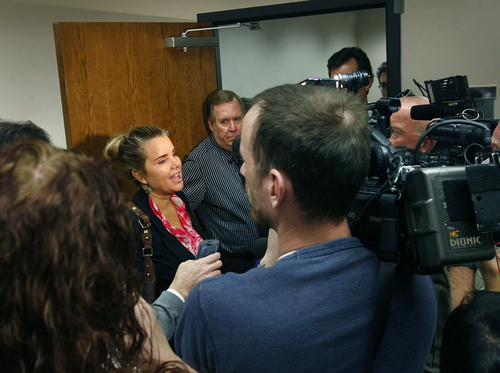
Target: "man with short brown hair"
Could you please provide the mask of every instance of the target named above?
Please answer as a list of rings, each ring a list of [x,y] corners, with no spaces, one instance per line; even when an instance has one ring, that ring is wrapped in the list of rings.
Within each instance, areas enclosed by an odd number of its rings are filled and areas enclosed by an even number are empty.
[[[240,97],[232,91],[222,90],[212,92],[205,100],[203,104],[203,116],[212,134],[187,155],[183,164],[184,193],[208,236],[220,240],[221,259],[223,263],[222,272],[243,272],[254,267],[254,256],[252,252],[252,245],[260,236],[258,226],[250,219],[250,205],[245,192],[244,177],[239,173],[240,162],[234,155],[232,151],[232,144],[235,138],[240,135],[244,114],[244,106]]]
[[[414,275],[403,262],[396,271],[390,313],[385,334],[376,358],[372,363],[377,285],[380,262],[379,257],[351,235],[347,220],[351,205],[367,176],[370,162],[370,135],[366,107],[352,94],[330,88],[304,85],[286,85],[269,89],[256,96],[244,120],[240,150],[244,162],[240,170],[245,177],[254,220],[277,231],[277,244],[271,248],[279,259],[270,268],[255,268],[243,274],[228,274],[200,282],[190,293],[176,331],[175,341],[176,353],[193,368],[205,372],[339,372],[422,372],[434,336],[437,306],[434,288],[430,277]]]

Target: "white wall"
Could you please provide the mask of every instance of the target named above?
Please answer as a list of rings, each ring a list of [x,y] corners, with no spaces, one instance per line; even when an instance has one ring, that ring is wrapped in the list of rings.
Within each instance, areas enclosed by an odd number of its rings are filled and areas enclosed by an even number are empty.
[[[125,22],[144,21],[175,21],[175,19],[89,11],[21,4],[0,3],[0,118],[20,121],[29,119],[49,132],[55,145],[66,148],[66,144],[58,73],[53,30],[53,23],[60,21],[121,21]]]
[[[496,0],[405,0],[405,12],[402,17],[402,88],[411,88],[415,93],[419,92],[412,80],[414,78],[423,85],[425,80],[437,80],[455,75],[466,75],[470,86],[489,85],[497,85],[497,96],[499,95],[500,73],[500,1]],[[495,117],[500,118],[500,100],[498,97],[495,101]]]
[[[56,145],[65,147],[65,140],[52,23],[62,21],[194,21],[198,13],[290,2],[292,0],[254,0],[250,3],[245,0],[193,0],[187,1],[165,0],[0,0],[0,118],[19,120],[30,119],[44,128],[51,134]],[[431,79],[439,79],[453,75],[468,75],[470,85],[498,85],[500,81],[498,65],[500,54],[497,48],[500,44],[500,33],[497,28],[500,17],[500,2],[496,0],[405,0],[405,12],[402,17],[402,87],[418,91],[412,81],[412,77],[421,82]],[[326,76],[326,59],[322,57],[311,63],[311,70],[318,71],[319,75]],[[365,44],[361,41],[360,47],[367,51],[372,60],[372,67],[376,70],[381,59],[368,50],[371,43]],[[500,117],[500,100],[496,99],[495,107],[496,117]],[[333,52],[337,44],[324,46]],[[378,94],[375,82],[370,94]],[[301,71],[297,71],[297,77],[309,76]],[[247,70],[253,70],[253,65],[245,65]],[[370,25],[370,18],[362,22]],[[241,29],[240,32],[255,32]],[[53,6],[40,6],[47,3]],[[300,47],[305,48],[303,40]]]
[[[356,12],[357,25],[356,34],[357,45],[366,53],[370,60],[372,67],[374,78],[373,83],[368,95],[368,102],[374,102],[382,97],[380,89],[378,87],[379,83],[376,77],[377,70],[381,63],[386,61],[386,46],[385,13],[385,9],[380,9],[376,10],[371,10]]]
[[[366,52],[372,62],[374,73],[381,62],[385,61],[386,55],[385,28],[385,10],[371,10],[367,11],[340,13],[260,22],[263,29],[251,31],[244,27],[237,29],[226,29],[219,31],[221,58],[222,84],[224,89],[232,90],[244,97],[251,97],[267,88],[286,83],[297,83],[309,77],[319,77],[328,78],[327,61],[332,54],[344,47],[359,46]],[[369,99],[376,100],[382,95],[374,83]]]
[[[197,14],[201,13],[248,7],[247,0],[215,0],[211,1],[199,0],[182,1],[174,0],[34,0],[0,0],[0,118],[20,121],[29,119],[49,132],[56,146],[66,147],[64,125],[52,23],[57,22],[192,22],[197,20]],[[257,6],[291,2],[299,0],[252,0],[252,6]]]
[[[284,19],[261,22],[262,29],[258,31],[250,31],[246,29],[238,29],[237,33],[232,30],[221,30],[220,35],[221,67],[223,88],[232,90],[245,97],[252,97],[267,88],[287,83],[297,83],[311,77],[319,77],[328,78],[327,61],[331,54],[346,45],[355,45],[355,16],[351,12],[348,16],[330,15]]]
[[[88,10],[96,12],[126,14],[138,16],[146,16],[176,18],[179,21],[192,22],[197,20],[197,14],[235,9],[301,1],[303,0],[210,0],[110,0],[0,0],[0,3],[11,3],[31,5],[40,5],[77,10]]]

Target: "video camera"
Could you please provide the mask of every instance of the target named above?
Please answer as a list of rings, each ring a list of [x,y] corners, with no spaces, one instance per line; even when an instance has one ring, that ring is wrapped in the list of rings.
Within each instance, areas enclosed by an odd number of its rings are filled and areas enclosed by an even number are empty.
[[[384,98],[367,107],[371,111],[370,128],[372,140],[370,172],[353,205],[349,217],[351,232],[368,247],[379,254],[383,260],[393,261],[408,260],[416,273],[427,274],[439,271],[445,266],[488,260],[495,256],[495,244],[499,239],[493,235],[500,231],[500,153],[491,151],[491,127],[499,121],[485,120],[477,109],[473,108],[465,75],[438,80],[425,82],[428,88],[431,104],[413,108],[411,112],[412,119],[436,119],[431,122],[417,144],[416,149],[396,148],[389,142],[390,132],[390,115],[400,109],[400,100],[396,98]],[[438,149],[430,153],[421,153],[418,149],[427,136],[438,141]]]

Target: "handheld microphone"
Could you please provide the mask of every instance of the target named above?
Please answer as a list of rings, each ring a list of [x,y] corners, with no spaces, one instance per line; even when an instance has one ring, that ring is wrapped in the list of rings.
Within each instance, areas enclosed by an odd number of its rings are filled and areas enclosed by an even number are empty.
[[[362,70],[361,71],[350,73],[349,74],[343,73],[336,74],[333,78],[309,78],[299,83],[299,84],[304,85],[329,86],[338,89],[344,89],[355,94],[357,93],[358,89],[369,84],[369,75],[366,71]]]
[[[333,78],[336,82],[337,89],[345,89],[350,92],[357,93],[358,89],[369,84],[369,75],[366,71],[362,70],[361,71],[350,73],[342,73],[336,74]]]
[[[238,136],[233,140],[232,147],[232,151],[233,153],[236,158],[241,159],[240,149],[241,137],[242,136]]]
[[[266,237],[261,237],[254,242],[252,246],[252,252],[255,258],[259,259],[263,258],[266,252],[267,248],[268,238]]]

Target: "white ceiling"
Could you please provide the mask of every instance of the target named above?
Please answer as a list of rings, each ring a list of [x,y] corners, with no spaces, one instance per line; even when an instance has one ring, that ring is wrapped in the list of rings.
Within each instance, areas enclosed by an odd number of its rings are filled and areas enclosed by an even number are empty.
[[[188,21],[197,21],[197,13],[203,13],[235,9],[251,7],[286,3],[302,1],[301,0],[207,0],[124,0],[0,0],[0,2],[9,3],[19,3],[44,6],[98,11],[149,16],[172,18]]]

